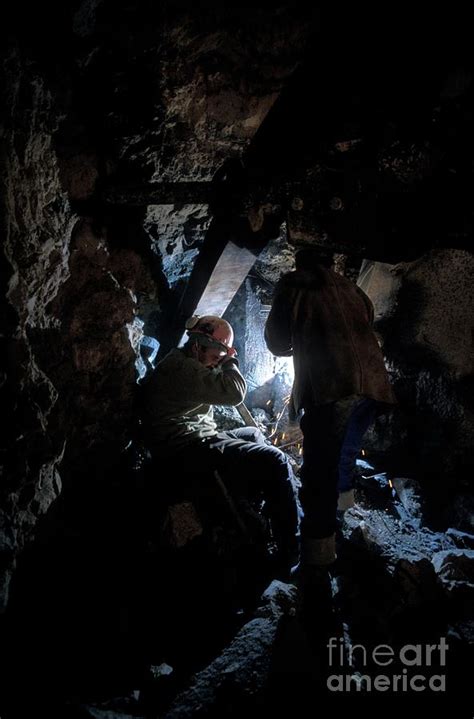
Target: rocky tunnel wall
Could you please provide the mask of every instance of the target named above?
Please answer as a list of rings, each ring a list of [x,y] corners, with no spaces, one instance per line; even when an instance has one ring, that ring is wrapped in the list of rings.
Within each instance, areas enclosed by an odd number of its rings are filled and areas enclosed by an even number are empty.
[[[387,366],[400,404],[390,420],[379,420],[375,431],[367,436],[366,445],[369,450],[384,452],[398,474],[414,476],[421,481],[427,497],[431,497],[441,524],[454,524],[471,532],[474,526],[473,477],[474,410],[473,339],[474,294],[474,257],[470,252],[454,249],[437,249],[424,254],[415,261],[393,265],[374,263],[361,274],[359,282],[375,304],[375,326],[382,340]]]
[[[64,124],[70,119],[69,95],[61,79],[45,72],[27,53],[12,48],[4,66],[8,113],[4,114],[2,150],[3,178],[3,245],[1,261],[2,354],[1,401],[5,424],[2,440],[2,478],[0,489],[0,611],[7,605],[10,583],[18,552],[34,538],[40,518],[47,514],[67,484],[86,475],[104,475],[130,438],[131,416],[135,381],[134,346],[139,339],[134,325],[137,290],[150,288],[149,276],[137,254],[129,249],[111,248],[105,227],[97,216],[77,216],[72,203],[91,194],[98,174],[96,157],[85,154],[80,142],[67,157],[56,144]]]

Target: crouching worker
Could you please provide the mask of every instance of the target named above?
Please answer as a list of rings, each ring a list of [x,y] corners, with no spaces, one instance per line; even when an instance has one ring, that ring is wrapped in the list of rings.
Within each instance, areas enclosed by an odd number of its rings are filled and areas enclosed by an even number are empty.
[[[278,550],[281,570],[286,571],[297,551],[297,510],[293,474],[285,454],[273,446],[267,445],[262,434],[255,427],[245,427],[230,431],[218,431],[213,416],[213,405],[235,406],[243,401],[246,391],[246,383],[239,370],[233,343],[234,333],[229,323],[216,316],[191,317],[186,324],[188,340],[184,347],[171,350],[142,385],[142,421],[146,440],[156,466],[163,469],[162,475],[156,477],[156,482],[179,482],[182,475],[196,477],[217,471],[232,499],[263,497]]]

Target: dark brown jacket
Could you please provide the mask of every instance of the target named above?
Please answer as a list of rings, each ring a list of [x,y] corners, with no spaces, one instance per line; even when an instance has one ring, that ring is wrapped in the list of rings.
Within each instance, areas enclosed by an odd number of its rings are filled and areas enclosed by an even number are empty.
[[[300,269],[282,276],[276,288],[273,304],[265,328],[265,340],[270,351],[277,356],[294,356],[295,377],[292,398],[296,412],[312,404],[324,404],[353,395],[360,395],[391,404],[396,402],[388,377],[382,353],[372,327],[373,317],[373,307],[369,298],[354,283],[322,265],[314,265],[307,269]]]

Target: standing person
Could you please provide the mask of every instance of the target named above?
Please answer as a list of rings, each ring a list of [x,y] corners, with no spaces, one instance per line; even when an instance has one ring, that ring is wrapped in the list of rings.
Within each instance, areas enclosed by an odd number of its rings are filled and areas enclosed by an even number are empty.
[[[246,427],[230,431],[218,431],[213,418],[213,405],[233,406],[242,403],[246,390],[246,383],[239,370],[233,343],[234,335],[231,325],[221,318],[214,316],[191,317],[186,324],[188,340],[184,347],[171,350],[142,385],[142,419],[146,439],[157,470],[164,469],[163,476],[155,481],[178,483],[182,474],[195,477],[202,473],[218,471],[231,495],[235,497],[263,497],[268,511],[282,571],[289,571],[291,561],[297,553],[297,512],[293,474],[286,455],[275,447],[267,444],[261,432],[256,427]]]
[[[333,256],[323,255],[316,247],[299,250],[295,258],[296,270],[282,276],[276,288],[272,306],[265,328],[265,338],[269,351],[278,356],[293,356],[295,373],[292,400],[296,413],[304,412],[301,421],[303,436],[303,459],[300,497],[304,515],[301,526],[300,571],[307,576],[316,575],[318,569],[329,567],[336,559],[335,544],[336,516],[339,493],[341,508],[347,508],[352,496],[352,474],[364,433],[377,414],[395,402],[381,350],[372,327],[373,307],[368,297],[353,282],[331,270]]]

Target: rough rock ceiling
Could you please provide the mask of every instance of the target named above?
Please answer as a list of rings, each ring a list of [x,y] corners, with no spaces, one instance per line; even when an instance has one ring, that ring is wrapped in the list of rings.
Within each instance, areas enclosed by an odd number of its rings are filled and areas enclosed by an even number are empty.
[[[114,181],[127,180],[119,201],[147,206],[147,223],[158,228],[160,250],[183,249],[202,238],[210,216],[202,202],[208,194],[204,185],[196,185],[196,195],[183,212],[182,193],[177,187],[175,197],[157,201],[162,181],[210,180],[229,159],[241,158],[245,169],[239,189],[240,195],[230,211],[245,216],[249,207],[259,203],[278,208],[288,215],[290,236],[331,244],[336,249],[387,260],[406,259],[434,246],[468,247],[472,233],[472,207],[468,199],[472,189],[472,68],[464,53],[461,19],[410,16],[393,18],[388,29],[369,28],[363,15],[346,13],[340,23],[330,10],[312,16],[300,8],[269,10],[241,8],[231,10],[208,6],[203,13],[167,10],[155,22],[163,41],[158,45],[142,33],[127,41],[131,47],[123,87],[109,74],[106,80],[114,84],[115,109],[104,114],[111,121],[115,161]],[[119,127],[124,105],[131,107],[139,74],[150,80],[146,112],[128,113],[128,127]],[[90,77],[103,65],[107,46],[101,46],[86,68]],[[117,58],[120,32],[109,48],[109,56]],[[450,40],[454,30],[458,45],[454,53]]]
[[[310,28],[310,12],[299,9],[295,11],[284,5],[269,9],[229,8],[217,3],[206,3],[197,10],[192,3],[160,3],[157,9],[150,3],[117,3],[104,0],[94,4],[93,20],[91,2],[84,2],[76,15],[76,31],[81,33],[77,61],[84,85],[92,91],[94,98],[94,112],[102,116],[108,149],[117,174],[130,179],[133,168],[140,178],[153,181],[210,179],[225,160],[242,154],[288,78],[301,58]],[[78,16],[90,10],[90,23],[78,25]]]
[[[334,12],[309,13],[298,6],[273,9],[222,8],[211,2],[199,13],[183,4],[137,18],[125,28],[126,6],[113,19],[107,1],[98,5],[92,29],[83,35],[89,43],[82,75],[99,89],[111,170],[108,191],[120,188],[119,203],[146,207],[145,225],[171,285],[189,274],[206,234],[213,247],[230,239],[257,254],[270,237],[278,237],[278,224],[285,218],[291,239],[328,244],[338,251],[388,261],[412,259],[431,247],[469,247],[472,240],[472,108],[472,69],[464,56],[462,36],[456,34],[461,52],[453,53],[448,37],[453,27],[459,32],[459,21],[412,15],[393,19],[389,29],[368,29],[366,18],[354,11],[346,13],[340,23]],[[219,186],[214,196],[211,181],[233,159],[243,161],[241,174],[226,176],[227,186]],[[256,240],[251,218],[265,207],[273,227]],[[191,312],[197,303],[188,297],[182,300],[183,314]],[[188,292],[197,299],[205,283],[199,268],[198,291]],[[208,236],[211,213],[219,226]],[[195,195],[185,197],[193,180]],[[175,182],[174,190],[164,192],[168,182]],[[151,22],[145,31],[144,17]]]
[[[110,192],[119,188],[121,206],[143,206],[142,225],[172,287],[188,275],[208,230],[211,214],[221,222],[221,234],[244,246],[264,246],[269,237],[277,237],[279,223],[285,218],[291,238],[328,244],[336,250],[388,261],[410,259],[433,247],[470,248],[472,237],[473,144],[471,134],[473,102],[472,67],[462,29],[463,17],[411,12],[408,18],[402,12],[385,23],[359,9],[307,11],[301,3],[267,7],[183,2],[155,3],[144,0],[85,0],[65,4],[58,14],[59,30],[53,29],[40,7],[28,15],[29,25],[21,31],[35,45],[45,67],[62,63],[70,78],[70,105],[55,140],[59,155],[66,158],[68,167],[88,163],[90,192],[76,190],[76,199],[106,203],[112,215],[118,207],[110,202]],[[211,182],[227,163],[239,160],[243,163],[241,174],[208,199]],[[256,239],[252,233],[262,207],[266,207],[262,236]],[[194,180],[197,194],[183,198],[182,188]],[[172,182],[177,190],[160,198],[162,183]]]
[[[299,6],[295,9],[283,3],[279,7],[250,9],[207,3],[198,12],[190,3],[164,4],[159,12],[144,4],[144,14],[139,14],[140,2],[134,8],[105,2],[97,4],[83,3],[76,15],[75,31],[81,34],[80,53],[75,56],[83,87],[92,88],[94,109],[102,119],[104,132],[100,142],[108,167],[111,186],[124,186],[117,203],[123,206],[138,204],[144,206],[143,224],[154,252],[160,257],[170,288],[189,275],[209,226],[212,215],[207,192],[190,195],[188,182],[210,182],[226,163],[245,155],[254,136],[288,79],[302,60],[309,36],[314,29],[312,12]],[[135,200],[131,188],[139,183],[146,188],[172,182],[184,183],[186,190],[184,198],[178,189],[166,195]],[[227,218],[226,229],[213,234],[224,243],[231,224]],[[216,200],[222,206],[230,204],[221,197]],[[97,128],[95,115],[89,121]]]
[[[454,12],[409,9],[381,19],[368,10],[323,7],[309,12],[302,3],[279,3],[275,6],[237,4],[174,2],[87,0],[64,3],[57,12],[54,28],[41,6],[26,12],[22,0],[15,5],[22,36],[37,49],[45,67],[60,64],[70,75],[71,108],[55,140],[62,154],[94,157],[102,191],[105,177],[111,182],[131,185],[166,182],[209,181],[228,159],[244,160],[251,199],[287,205],[294,236],[309,235],[343,248],[385,259],[434,246],[465,246],[472,233],[472,69],[465,17]],[[151,238],[164,257],[200,244],[209,223],[209,212],[199,196],[184,209],[178,198],[165,206],[145,200]]]

